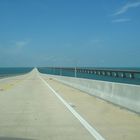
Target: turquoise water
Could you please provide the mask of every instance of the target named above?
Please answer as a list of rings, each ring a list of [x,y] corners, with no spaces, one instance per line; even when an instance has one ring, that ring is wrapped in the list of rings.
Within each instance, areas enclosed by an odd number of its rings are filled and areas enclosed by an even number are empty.
[[[126,78],[116,77],[110,76],[106,76],[93,74],[83,73],[77,72],[77,76],[78,78],[82,78],[91,79],[104,81],[115,82],[122,83],[133,84],[140,85],[140,74],[135,74],[135,78],[134,79]],[[47,68],[43,67],[42,68],[38,68],[38,70],[42,73],[48,74],[59,75],[73,77],[75,77],[75,73],[74,70],[63,70],[51,68]],[[121,70],[119,69],[124,70],[131,70],[136,71],[134,70],[140,71],[140,68],[99,68],[102,69],[108,69],[119,70],[117,69]],[[89,68],[85,68],[83,69],[87,69]]]
[[[0,68],[0,76],[1,78],[4,77],[12,76],[17,75],[24,74],[29,72],[34,68],[20,68],[22,67],[18,68],[17,67],[15,68]]]

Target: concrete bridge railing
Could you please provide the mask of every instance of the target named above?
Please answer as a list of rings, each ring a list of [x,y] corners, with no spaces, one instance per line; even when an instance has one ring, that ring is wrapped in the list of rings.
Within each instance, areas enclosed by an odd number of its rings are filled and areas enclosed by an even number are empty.
[[[119,83],[103,81],[94,80],[81,78],[77,78],[64,76],[48,75],[50,77],[63,83],[73,87],[81,90],[88,93],[88,94],[93,95],[99,98],[103,99],[112,103],[126,108],[135,112],[140,113],[140,85],[135,85]]]

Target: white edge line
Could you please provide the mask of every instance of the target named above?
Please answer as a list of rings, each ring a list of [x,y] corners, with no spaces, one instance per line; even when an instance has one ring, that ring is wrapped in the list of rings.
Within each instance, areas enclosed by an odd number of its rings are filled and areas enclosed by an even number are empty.
[[[67,108],[81,123],[89,132],[95,139],[96,137],[96,140],[104,140],[106,139],[102,137],[89,123],[76,112],[63,98],[49,85],[42,77],[38,75],[39,77],[50,90],[56,95],[59,99]]]

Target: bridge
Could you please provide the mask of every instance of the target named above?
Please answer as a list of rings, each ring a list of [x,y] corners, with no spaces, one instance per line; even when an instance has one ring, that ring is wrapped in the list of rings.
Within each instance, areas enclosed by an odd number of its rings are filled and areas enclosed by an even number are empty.
[[[31,72],[23,75],[0,79],[0,140],[140,140],[140,118],[139,113],[134,112],[130,109],[120,106],[116,105],[97,96],[93,96],[87,92],[79,89],[65,82],[64,83],[64,77],[60,76],[59,77],[46,74],[39,73],[37,69],[33,69]],[[136,90],[139,92],[139,85]],[[133,109],[139,110],[139,108],[135,108]],[[65,79],[69,83],[68,79]]]
[[[140,85],[140,71],[139,69],[135,70],[137,69],[127,68],[129,69],[123,68],[122,69],[116,68],[98,68],[80,67],[40,67],[38,68],[40,72],[55,75],[67,76],[74,77],[83,78],[106,81],[110,81],[122,83],[135,84]]]

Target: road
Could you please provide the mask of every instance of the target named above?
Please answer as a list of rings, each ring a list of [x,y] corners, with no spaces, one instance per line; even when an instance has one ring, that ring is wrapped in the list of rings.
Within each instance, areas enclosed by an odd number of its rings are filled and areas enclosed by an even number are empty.
[[[102,100],[96,98],[71,87],[69,87],[52,79],[50,79],[47,75],[41,74],[35,69],[28,74],[2,79],[0,81],[0,140],[96,140],[94,139],[103,140],[103,139],[110,140],[139,140],[140,136],[140,117],[136,114],[120,108]]]

